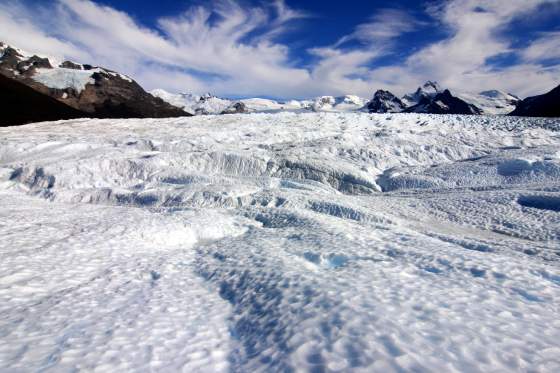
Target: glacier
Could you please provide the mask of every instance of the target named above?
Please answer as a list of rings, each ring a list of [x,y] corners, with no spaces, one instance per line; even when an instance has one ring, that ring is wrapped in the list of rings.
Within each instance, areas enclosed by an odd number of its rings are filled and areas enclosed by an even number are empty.
[[[559,371],[560,365],[560,123],[558,119],[452,115],[282,112],[164,119],[82,119],[0,128],[0,371],[129,371],[242,372],[305,371],[313,372],[492,371]]]

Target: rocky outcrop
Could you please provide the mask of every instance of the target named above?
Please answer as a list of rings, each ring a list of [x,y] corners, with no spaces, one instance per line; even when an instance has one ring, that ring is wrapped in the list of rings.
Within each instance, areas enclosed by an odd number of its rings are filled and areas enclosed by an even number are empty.
[[[406,107],[404,103],[390,92],[382,90],[375,91],[375,93],[373,98],[366,106],[368,113],[395,113],[403,111]]]
[[[82,70],[83,68],[83,66],[79,64],[69,61],[64,61],[60,66],[61,68],[65,68],[78,70]]]
[[[88,113],[92,113],[99,117],[108,118],[154,118],[188,116],[189,114],[183,110],[167,103],[161,99],[153,96],[146,92],[134,81],[123,76],[104,69],[92,73],[93,84],[86,85],[85,89],[79,95],[69,96],[66,100],[75,102],[74,106]]]
[[[188,116],[192,115],[181,109],[147,93],[138,83],[126,76],[104,68],[78,64],[67,60],[58,66],[53,66],[48,58],[27,55],[21,51],[1,43],[0,48],[0,74],[27,86],[42,94],[55,99],[90,117],[105,118],[156,118]]]
[[[519,103],[514,111],[510,115],[520,116],[541,117],[560,117],[560,86],[557,87],[545,94],[526,98]]]
[[[236,102],[221,112],[221,114],[234,114],[247,113],[250,111],[249,110],[245,104],[241,102]]]

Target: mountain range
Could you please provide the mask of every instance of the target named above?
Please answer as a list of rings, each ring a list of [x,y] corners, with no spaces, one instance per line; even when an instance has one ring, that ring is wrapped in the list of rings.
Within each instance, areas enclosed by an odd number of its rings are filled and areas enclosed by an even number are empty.
[[[399,98],[387,90],[377,90],[371,100],[353,95],[338,96],[322,96],[314,99],[280,101],[262,98],[253,98],[234,100],[214,96],[210,94],[198,95],[187,93],[174,94],[161,89],[147,92],[130,77],[105,68],[68,61],[59,62],[56,58],[34,55],[0,42],[0,99],[4,107],[1,125],[17,125],[36,121],[66,119],[81,117],[110,118],[152,118],[175,117],[196,115],[291,111],[325,111],[346,112],[460,114],[481,115],[560,116],[560,86],[543,95],[521,99],[515,95],[497,90],[472,93],[453,92],[440,86],[437,82],[429,81],[414,91]]]
[[[368,99],[353,95],[336,96],[321,96],[314,99],[281,101],[259,98],[232,100],[216,97],[209,94],[199,96],[186,93],[174,94],[161,89],[152,90],[150,93],[194,115],[209,114],[220,114],[233,105],[240,103],[244,109],[242,112],[313,111],[325,111],[348,112],[357,111],[373,113],[392,113],[407,112],[441,114],[502,115],[511,113],[521,100],[515,96],[498,90],[482,92],[478,94],[464,93],[453,95],[450,90],[441,88],[437,82],[428,81],[414,92],[407,94],[400,98],[388,91],[382,90],[376,91],[372,98]]]

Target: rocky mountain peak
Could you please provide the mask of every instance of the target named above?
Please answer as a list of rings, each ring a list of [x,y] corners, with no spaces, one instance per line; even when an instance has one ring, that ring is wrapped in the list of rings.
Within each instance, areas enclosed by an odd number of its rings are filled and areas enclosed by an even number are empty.
[[[246,105],[242,102],[236,102],[230,106],[220,113],[223,114],[232,114],[246,113],[250,112]]]
[[[435,81],[427,81],[421,88],[424,92],[433,93],[438,93],[442,91],[442,90],[439,84]]]
[[[413,106],[419,103],[422,99],[426,98],[428,99],[442,92],[442,90],[438,83],[434,81],[426,81],[422,86],[418,87],[414,93],[407,94],[402,97],[403,103],[407,106]]]
[[[407,108],[406,112],[442,114],[482,114],[482,110],[474,105],[467,102],[451,94],[452,93],[447,88],[443,92],[439,92],[434,96],[429,95],[423,96],[417,104]]]
[[[407,106],[397,97],[388,91],[382,90],[377,90],[374,95],[373,99],[366,105],[368,112],[373,113],[402,112]]]

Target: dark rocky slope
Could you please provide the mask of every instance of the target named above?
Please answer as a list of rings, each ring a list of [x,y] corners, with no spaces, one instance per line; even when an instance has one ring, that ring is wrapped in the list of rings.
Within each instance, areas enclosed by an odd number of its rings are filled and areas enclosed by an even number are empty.
[[[518,102],[516,109],[509,115],[520,116],[543,117],[560,117],[560,86],[558,86],[546,94],[526,98],[519,103]]]
[[[0,98],[1,106],[0,127],[19,125],[35,122],[44,121],[50,121],[83,117],[87,117],[87,114],[71,107],[47,95],[41,93],[28,86],[13,79],[8,78],[0,74]]]
[[[376,91],[372,100],[367,103],[366,108],[369,113],[395,113],[402,112],[407,106],[397,97],[388,91],[382,90]]]

